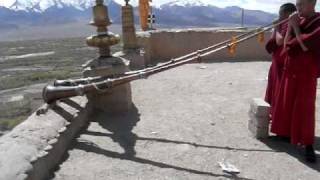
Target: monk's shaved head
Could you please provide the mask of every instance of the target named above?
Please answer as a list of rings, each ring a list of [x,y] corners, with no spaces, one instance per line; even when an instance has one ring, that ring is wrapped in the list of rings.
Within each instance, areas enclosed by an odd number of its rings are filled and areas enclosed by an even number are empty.
[[[296,5],[299,15],[303,17],[309,17],[311,15],[315,13],[315,8],[317,1],[318,0],[296,0]]]
[[[291,3],[287,3],[283,4],[280,8],[280,11],[282,11],[286,13],[292,13],[296,11],[297,11],[295,4]]]
[[[291,3],[287,3],[283,4],[280,8],[279,13],[279,20],[282,20],[287,18],[293,13],[297,11],[295,4]]]
[[[318,0],[308,0],[310,3],[316,5],[317,1]]]

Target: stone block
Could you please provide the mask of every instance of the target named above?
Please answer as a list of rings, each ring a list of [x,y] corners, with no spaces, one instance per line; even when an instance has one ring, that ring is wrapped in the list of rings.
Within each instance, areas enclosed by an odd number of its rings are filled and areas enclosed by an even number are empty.
[[[262,99],[260,98],[254,98],[251,102],[250,106],[250,110],[256,115],[254,116],[263,117],[269,117],[270,107],[271,106]]]
[[[132,107],[131,87],[130,84],[126,84],[114,88],[111,90],[107,92],[99,92],[89,93],[87,96],[90,102],[94,109],[103,111],[104,112],[110,114],[121,114],[129,111]]]
[[[253,112],[249,111],[249,115],[250,119],[249,122],[253,123],[255,126],[260,127],[262,128],[270,126],[269,125],[270,119],[271,118],[267,117],[256,116]]]
[[[256,98],[254,99],[253,99],[250,105],[249,115],[248,128],[254,137],[259,138],[267,138],[269,135],[269,125],[270,119],[269,115],[270,105],[263,100],[261,99]]]
[[[254,137],[259,139],[262,138],[267,138],[269,135],[269,130],[268,126],[266,127],[261,127],[255,126],[255,124],[249,121],[248,126],[248,128],[251,133]]]
[[[88,100],[92,107],[96,110],[100,110],[107,113],[112,114],[119,114],[127,112],[131,109],[132,105],[131,85],[129,83],[122,85],[108,90],[104,90],[98,89],[95,91],[87,94]],[[83,75],[84,77],[107,76],[111,76],[124,73],[129,71],[128,61],[123,58],[119,56],[113,56],[113,57],[101,59],[102,58],[95,60],[101,62],[90,62],[91,66],[84,69]]]

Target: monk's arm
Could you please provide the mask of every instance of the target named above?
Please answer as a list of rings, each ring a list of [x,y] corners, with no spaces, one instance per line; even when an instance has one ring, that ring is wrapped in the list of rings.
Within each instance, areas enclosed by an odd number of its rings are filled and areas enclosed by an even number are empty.
[[[320,45],[320,27],[319,27],[312,32],[307,34],[301,34],[300,37],[301,40],[304,44],[309,50],[318,50]],[[290,51],[294,51],[300,49],[301,51],[301,47],[298,39],[297,38],[293,38],[288,42],[287,47],[288,47]]]
[[[284,38],[281,33],[277,32],[276,33],[276,42],[278,46],[282,46],[284,43]]]
[[[300,36],[301,36],[301,34],[300,27],[296,25],[297,26],[294,26],[292,27],[295,34],[295,36],[298,42],[301,47],[302,50],[304,51],[308,51],[308,49],[304,43]]]
[[[267,42],[265,47],[268,53],[272,54],[278,47],[276,40],[276,32],[277,34],[276,30],[274,30],[271,36],[271,37],[268,42]]]
[[[268,53],[272,54],[278,47],[277,42],[276,44],[276,39],[275,38],[271,38],[267,43],[265,47],[265,49],[266,49]]]
[[[291,40],[292,35],[291,37],[292,30],[292,26],[289,25],[287,28],[287,31],[285,35],[284,42],[284,46],[285,50],[288,46],[287,43],[288,45],[290,38]]]

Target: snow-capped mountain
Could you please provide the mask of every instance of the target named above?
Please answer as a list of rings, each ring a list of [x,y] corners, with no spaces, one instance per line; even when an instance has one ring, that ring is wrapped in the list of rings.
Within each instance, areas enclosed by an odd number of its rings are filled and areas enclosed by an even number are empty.
[[[174,1],[163,4],[158,7],[160,7],[164,5],[169,6],[177,6],[186,7],[190,6],[188,7],[194,6],[192,7],[197,6],[212,6],[212,4],[210,3],[199,0],[172,0]]]
[[[94,4],[94,0],[1,0],[0,2],[0,6],[16,11],[37,12],[43,12],[48,9],[54,7],[62,9],[64,7],[74,7],[75,9],[84,10],[90,8]]]
[[[3,29],[17,28],[21,25],[33,25],[58,24],[79,21],[82,23],[87,23],[92,17],[92,12],[91,7],[95,4],[95,0],[0,0],[0,30]],[[211,0],[164,0],[159,3],[161,1],[153,0],[153,13],[155,14],[157,23],[165,25],[178,26],[216,26],[220,24],[239,24],[241,16],[241,8],[237,7],[232,7],[220,8],[213,5]],[[249,25],[260,25],[270,23],[276,16],[276,15],[261,11],[251,10],[245,10],[245,23]],[[108,8],[110,17],[114,23],[121,23],[121,6],[126,2],[123,0],[105,0],[105,3],[108,4]],[[135,5],[134,12],[137,24],[139,14],[137,5],[139,0],[131,0],[130,4]]]
[[[0,0],[0,29],[5,24],[11,24],[5,27],[13,27],[12,24],[27,25],[34,25],[57,24],[61,24],[73,22],[78,21],[84,22],[88,22],[91,18],[92,14],[92,7],[95,3],[95,0]],[[120,5],[116,3],[112,0],[106,0],[109,5],[109,13],[114,21],[119,22],[120,20]]]
[[[152,3],[152,6],[159,8],[164,5],[177,6],[214,6],[215,4],[216,3],[211,0],[161,0],[163,1],[157,0],[152,0],[151,5]],[[130,4],[131,4],[134,6],[138,6],[139,0],[130,0]],[[120,4],[123,4],[124,2],[124,0],[113,0],[116,2]]]

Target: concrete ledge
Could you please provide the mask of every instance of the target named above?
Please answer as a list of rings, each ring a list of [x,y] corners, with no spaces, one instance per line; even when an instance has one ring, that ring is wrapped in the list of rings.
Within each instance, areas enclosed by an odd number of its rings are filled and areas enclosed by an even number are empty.
[[[50,173],[60,162],[67,149],[69,144],[79,132],[88,122],[92,109],[88,104],[86,97],[77,97],[72,99],[61,102],[53,106],[43,115],[38,115],[35,113],[22,123],[15,128],[9,133],[0,138],[0,180],[37,180],[49,178]],[[40,108],[46,108],[44,106]]]

